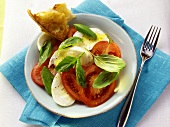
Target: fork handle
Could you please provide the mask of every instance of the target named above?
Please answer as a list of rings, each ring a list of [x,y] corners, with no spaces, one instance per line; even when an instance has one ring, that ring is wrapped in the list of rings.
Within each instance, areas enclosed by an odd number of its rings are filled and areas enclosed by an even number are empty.
[[[127,121],[128,117],[130,113],[131,108],[134,96],[136,89],[137,84],[142,70],[143,66],[145,62],[146,61],[142,61],[140,68],[138,71],[137,75],[136,76],[133,84],[132,87],[131,91],[129,93],[124,105],[120,114],[118,122],[117,127],[124,127]]]

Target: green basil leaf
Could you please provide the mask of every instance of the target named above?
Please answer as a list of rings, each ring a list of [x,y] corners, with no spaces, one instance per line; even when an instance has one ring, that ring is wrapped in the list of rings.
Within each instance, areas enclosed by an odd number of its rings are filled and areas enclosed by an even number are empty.
[[[77,31],[81,32],[81,33],[90,37],[91,37],[91,38],[96,40],[97,38],[96,34],[88,27],[82,24],[74,24],[75,27]]]
[[[80,58],[77,59],[76,68],[76,79],[79,85],[85,88],[86,88],[86,82],[85,73],[80,61]]]
[[[109,43],[113,42],[112,38],[107,34],[106,35],[109,40]]]
[[[125,60],[124,62],[121,58],[111,55],[97,55],[99,56],[94,56],[94,61],[97,66],[109,72],[118,72],[126,66]]]
[[[71,37],[67,39],[61,43],[58,49],[65,49],[65,48],[73,46],[83,41],[82,40],[82,39],[78,37]]]
[[[52,52],[52,46],[51,41],[47,41],[44,46],[41,47],[40,52],[40,56],[39,61],[40,65],[44,63],[50,56]]]
[[[92,84],[93,88],[101,88],[105,87],[109,85],[115,80],[116,80],[119,74],[119,72],[110,72],[103,70],[105,71],[102,71],[94,81],[93,86]]]
[[[59,72],[63,72],[67,71],[74,66],[77,60],[77,58],[69,56],[67,56],[54,68]]]
[[[54,77],[46,66],[44,66],[41,72],[41,75],[43,83],[45,87],[45,89],[47,92],[47,93],[51,95],[51,87]]]

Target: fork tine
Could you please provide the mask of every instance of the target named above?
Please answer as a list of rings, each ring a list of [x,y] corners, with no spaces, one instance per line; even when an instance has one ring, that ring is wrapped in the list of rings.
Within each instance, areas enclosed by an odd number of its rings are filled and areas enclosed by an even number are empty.
[[[158,29],[158,27],[154,26],[154,28],[152,32],[152,35],[149,41],[150,41],[150,44],[153,45],[156,34]],[[152,37],[152,41],[150,41]],[[155,28],[156,28],[156,31],[155,31]],[[154,36],[153,35],[154,34]],[[152,36],[153,36],[153,37]]]
[[[149,30],[149,31],[146,36],[143,43],[143,49],[144,49],[146,45],[147,48],[146,44],[148,43],[146,43],[150,33],[153,26],[153,24],[150,29]]]
[[[158,40],[160,34],[161,28],[160,28],[156,38],[155,42],[153,46],[153,51],[155,51]]]
[[[151,38],[153,42],[154,37],[153,37],[153,34],[155,30],[155,25],[149,38],[149,42],[151,42]],[[152,25],[153,26],[153,25]],[[150,44],[151,44],[151,43]]]

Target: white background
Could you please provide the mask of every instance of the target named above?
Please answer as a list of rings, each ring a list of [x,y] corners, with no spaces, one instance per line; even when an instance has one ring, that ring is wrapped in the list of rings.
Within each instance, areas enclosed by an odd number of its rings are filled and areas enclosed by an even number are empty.
[[[27,10],[28,8],[34,11],[40,11],[52,7],[55,3],[65,2],[69,8],[75,7],[84,0],[35,0],[16,0],[14,1],[10,0],[6,0],[5,20],[4,27],[3,38],[2,51],[0,59],[0,63],[2,63],[10,58],[20,51],[25,47],[30,44],[40,31],[39,27],[33,22],[27,14]],[[170,55],[170,43],[168,43],[170,39],[170,0],[127,0],[129,1],[122,0],[101,0],[117,14],[124,19],[126,24],[128,25],[144,37],[152,24],[158,26],[162,28],[161,34],[159,40],[158,48],[169,55]],[[38,127],[34,125],[28,125],[19,121],[20,116],[24,108],[25,104],[24,100],[20,96],[16,91],[3,76],[4,75],[0,74],[0,126],[5,127]],[[170,91],[170,86],[169,84],[162,94],[149,110],[146,114],[138,124],[137,127],[170,127]]]

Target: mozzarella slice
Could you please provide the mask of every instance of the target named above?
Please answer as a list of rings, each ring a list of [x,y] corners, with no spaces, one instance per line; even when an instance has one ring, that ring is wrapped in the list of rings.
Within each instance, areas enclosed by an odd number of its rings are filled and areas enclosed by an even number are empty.
[[[58,51],[59,50],[55,51],[53,55],[51,56],[48,66],[49,68],[52,64],[53,66],[55,61],[58,57]]]
[[[68,56],[77,57],[83,53],[84,52],[83,56],[80,58],[81,64],[84,66],[89,66],[93,64],[94,63],[93,58],[93,56],[88,51],[81,47],[77,46],[74,46],[72,47],[60,50],[58,50],[54,53],[50,59],[49,66],[48,64],[49,68],[53,63],[56,67],[60,61],[61,62],[66,56]]]
[[[58,105],[63,106],[68,106],[72,105],[75,101],[76,100],[72,98],[67,92],[64,88],[64,87],[62,83],[60,73],[57,73],[55,76],[55,77],[52,83],[51,90],[53,99]]]
[[[100,41],[109,41],[109,39],[105,33],[101,30],[97,28],[89,28],[97,35],[97,39],[95,40],[90,38],[85,35],[84,35],[80,32],[78,31],[77,30],[73,36],[79,37],[82,38],[83,42],[81,46],[80,44],[80,46],[84,47],[89,50],[91,50],[96,43]]]

